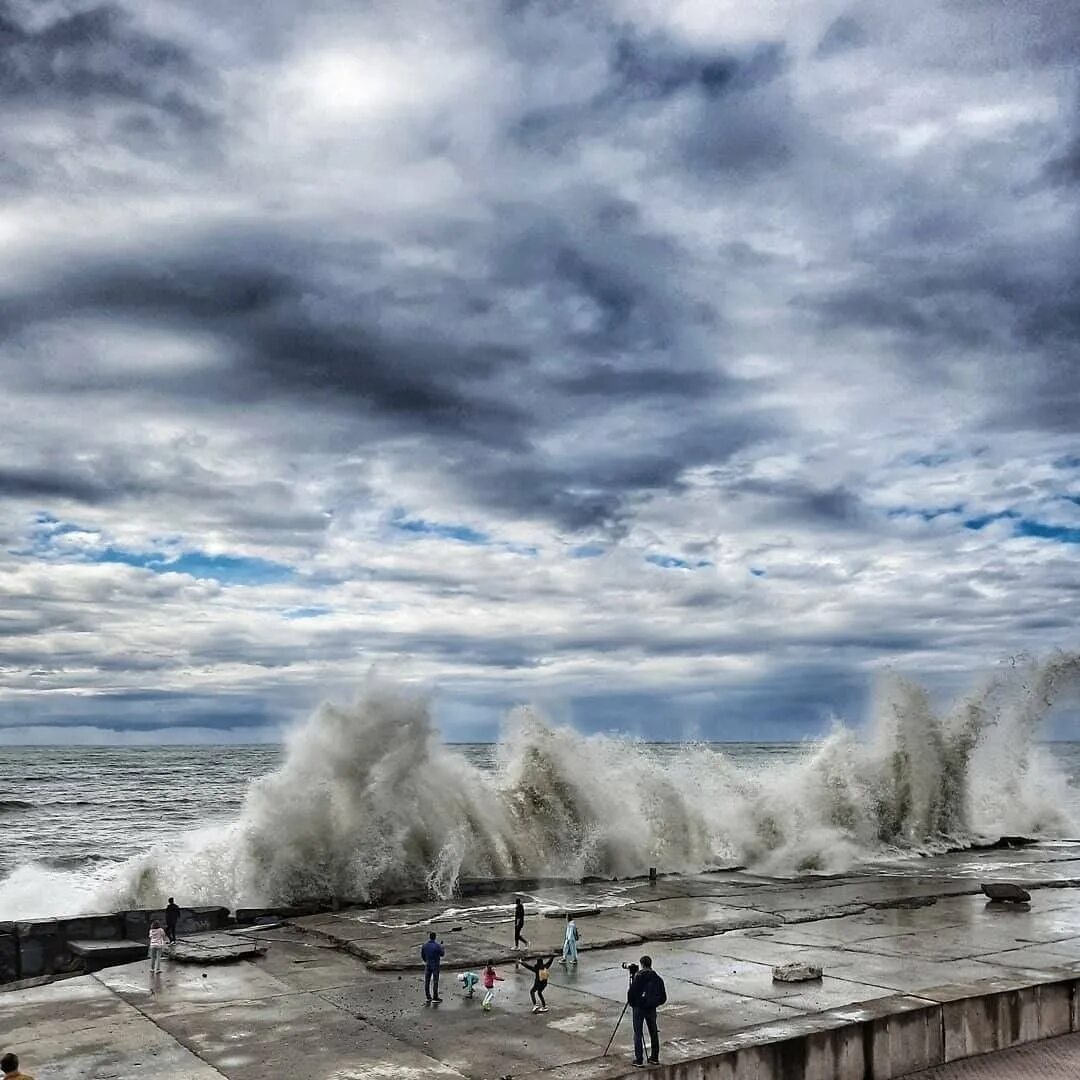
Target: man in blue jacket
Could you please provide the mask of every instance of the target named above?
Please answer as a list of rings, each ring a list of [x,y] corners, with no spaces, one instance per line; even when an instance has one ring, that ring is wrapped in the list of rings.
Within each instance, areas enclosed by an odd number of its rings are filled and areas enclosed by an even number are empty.
[[[421,957],[425,965],[425,997],[428,1004],[441,1001],[439,994],[439,983],[441,959],[444,955],[444,949],[435,932],[429,932],[429,940],[421,947]]]
[[[657,1022],[657,1008],[666,1003],[666,990],[663,980],[651,967],[651,957],[643,955],[640,959],[640,969],[633,977],[628,988],[627,1001],[632,1009],[634,1038],[634,1066],[641,1067],[645,1066],[643,1028],[648,1026],[651,1046],[648,1064],[656,1064],[659,1060],[659,1036]]]

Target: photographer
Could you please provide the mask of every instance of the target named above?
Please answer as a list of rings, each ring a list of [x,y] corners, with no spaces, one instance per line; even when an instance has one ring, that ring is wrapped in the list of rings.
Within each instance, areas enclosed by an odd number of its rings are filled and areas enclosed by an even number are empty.
[[[630,965],[631,977],[626,1003],[632,1008],[634,1039],[634,1065],[640,1067],[645,1066],[643,1028],[648,1027],[651,1043],[648,1064],[657,1064],[659,1060],[659,1036],[657,1022],[657,1008],[666,1003],[666,989],[662,978],[652,970],[652,959],[648,956],[641,956],[640,969],[635,972],[634,965]]]

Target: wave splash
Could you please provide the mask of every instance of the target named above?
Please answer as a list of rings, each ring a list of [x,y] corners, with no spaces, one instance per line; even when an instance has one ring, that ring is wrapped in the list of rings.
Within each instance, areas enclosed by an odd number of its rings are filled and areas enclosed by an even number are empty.
[[[840,725],[797,761],[761,768],[741,767],[713,747],[691,744],[661,756],[649,744],[552,726],[528,708],[509,716],[494,773],[473,765],[438,739],[425,700],[373,680],[352,709],[324,705],[292,733],[281,768],[251,783],[240,817],[228,827],[191,834],[181,850],[157,850],[126,865],[96,903],[112,907],[157,905],[173,894],[183,903],[278,904],[314,897],[362,900],[418,889],[447,899],[461,878],[631,876],[654,866],[665,872],[690,872],[737,863],[773,875],[838,871],[874,855],[939,851],[1002,835],[1075,836],[1067,781],[1035,739],[1052,704],[1080,687],[1080,656],[1060,654],[1043,663],[1020,659],[946,713],[936,713],[924,688],[892,677],[881,687],[867,732],[860,734]]]

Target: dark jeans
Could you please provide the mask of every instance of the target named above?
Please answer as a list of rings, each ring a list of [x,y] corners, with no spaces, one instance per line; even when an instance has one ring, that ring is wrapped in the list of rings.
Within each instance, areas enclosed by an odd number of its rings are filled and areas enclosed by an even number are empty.
[[[643,1027],[647,1025],[650,1036],[651,1048],[649,1060],[653,1062],[658,1061],[659,1055],[659,1036],[656,1009],[644,1009],[634,1007],[633,1014],[634,1048],[635,1060],[640,1063],[644,1060],[644,1048]]]
[[[534,984],[530,990],[531,1001],[535,1007],[538,998],[541,1006],[546,1008],[546,1002],[544,998],[545,983],[534,982]]]
[[[428,1001],[439,997],[439,985],[440,971],[438,968],[432,969],[428,967],[425,971],[425,996]]]
[[[176,941],[176,937],[177,923],[166,923],[166,936],[169,941],[175,943]]]
[[[523,932],[524,924],[515,923],[514,932],[514,944],[517,948],[522,942],[528,947],[528,941],[523,936]]]

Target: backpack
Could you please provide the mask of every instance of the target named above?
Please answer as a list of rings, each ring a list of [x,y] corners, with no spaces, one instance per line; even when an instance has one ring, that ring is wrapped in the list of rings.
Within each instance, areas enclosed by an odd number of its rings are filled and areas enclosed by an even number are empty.
[[[547,983],[549,978],[550,969],[546,967],[540,967],[537,973],[538,980],[543,983]]]
[[[642,994],[642,1003],[644,1008],[651,1010],[663,1005],[667,1002],[666,988],[662,978],[653,972],[653,978],[647,981]]]

